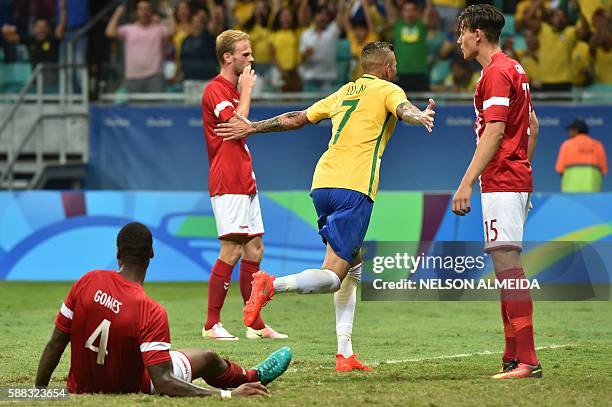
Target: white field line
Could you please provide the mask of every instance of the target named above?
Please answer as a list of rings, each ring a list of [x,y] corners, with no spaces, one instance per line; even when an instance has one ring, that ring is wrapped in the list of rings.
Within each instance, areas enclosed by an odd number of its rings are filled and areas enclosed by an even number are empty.
[[[461,358],[466,358],[470,357],[503,354],[503,351],[494,351],[487,350],[479,352],[433,356],[428,357],[404,359],[400,359],[381,361],[366,361],[366,364],[373,367],[383,364],[395,364],[412,363],[435,360],[439,360]],[[321,365],[316,367],[304,366],[292,366],[287,370],[291,372],[299,372],[324,369],[333,369],[328,365]],[[579,346],[577,344],[571,343],[565,344],[554,344],[536,347],[536,350],[546,350],[564,348]]]
[[[428,357],[407,359],[389,360],[381,362],[375,361],[371,363],[377,365],[381,364],[398,364],[416,362],[447,359],[464,358],[476,356],[483,356],[487,355],[504,354],[500,351],[492,351],[486,350],[480,352],[468,353],[449,355],[444,355]],[[542,350],[563,348],[576,346],[578,345],[570,343],[568,344],[553,344],[544,346],[536,347],[536,350]]]

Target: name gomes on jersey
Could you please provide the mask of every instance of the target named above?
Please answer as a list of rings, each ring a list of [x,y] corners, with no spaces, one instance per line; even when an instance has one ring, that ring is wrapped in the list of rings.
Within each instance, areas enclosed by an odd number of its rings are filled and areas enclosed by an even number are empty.
[[[120,313],[120,308],[122,303],[105,292],[101,290],[97,290],[94,296],[94,302],[99,304],[111,310],[116,314]]]

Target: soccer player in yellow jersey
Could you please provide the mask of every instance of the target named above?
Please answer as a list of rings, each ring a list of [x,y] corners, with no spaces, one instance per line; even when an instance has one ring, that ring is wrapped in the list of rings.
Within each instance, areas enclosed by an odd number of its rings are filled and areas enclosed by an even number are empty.
[[[263,271],[254,274],[251,295],[244,311],[243,319],[247,327],[264,305],[277,293],[292,291],[303,293],[334,293],[338,347],[336,371],[371,370],[356,359],[352,349],[351,338],[356,297],[356,289],[361,277],[361,264],[360,249],[365,236],[378,186],[381,157],[399,119],[424,126],[430,133],[434,124],[434,102],[431,98],[426,109],[421,111],[409,102],[404,91],[390,81],[396,76],[396,59],[391,45],[384,42],[372,42],[365,45],[361,54],[361,63],[364,74],[354,82],[350,82],[331,95],[317,102],[304,111],[286,113],[267,120],[252,123],[242,116],[238,122],[219,124],[214,132],[227,139],[238,139],[257,133],[298,129],[309,123],[315,123],[328,118],[332,120],[332,132],[328,149],[319,160],[314,173],[311,196],[318,216],[319,233],[327,247],[325,259],[320,269],[310,269],[288,276],[276,278]]]

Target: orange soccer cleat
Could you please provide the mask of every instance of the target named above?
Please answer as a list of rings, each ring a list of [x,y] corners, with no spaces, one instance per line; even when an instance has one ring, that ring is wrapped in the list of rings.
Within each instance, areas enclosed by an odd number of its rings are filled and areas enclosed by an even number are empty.
[[[273,298],[274,292],[273,281],[276,278],[261,270],[253,274],[251,295],[245,306],[243,313],[243,322],[248,327],[253,323],[259,314],[261,308],[267,304]]]
[[[515,368],[492,376],[492,378],[500,380],[518,378],[542,378],[542,368],[539,363],[535,366],[530,365],[523,363],[519,363]]]
[[[356,358],[357,354],[354,354],[347,358],[340,354],[336,354],[336,372],[348,372],[354,370],[373,371],[373,369],[363,364],[358,360]]]

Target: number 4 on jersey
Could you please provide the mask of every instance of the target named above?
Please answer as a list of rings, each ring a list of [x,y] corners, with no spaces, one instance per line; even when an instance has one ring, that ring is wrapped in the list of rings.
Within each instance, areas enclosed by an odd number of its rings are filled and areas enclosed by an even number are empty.
[[[107,348],[109,331],[111,323],[108,319],[104,319],[93,332],[87,340],[85,344],[85,347],[97,353],[97,357],[96,362],[99,365],[104,365],[105,357],[108,353]],[[99,337],[100,336],[99,346],[97,347],[93,345],[94,341]]]

